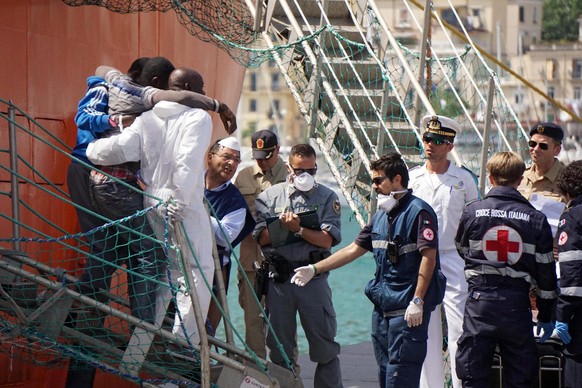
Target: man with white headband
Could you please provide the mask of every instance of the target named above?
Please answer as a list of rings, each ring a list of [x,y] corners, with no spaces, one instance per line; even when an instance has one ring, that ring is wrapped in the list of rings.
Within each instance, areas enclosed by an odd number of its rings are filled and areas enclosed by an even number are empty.
[[[218,253],[226,292],[228,291],[231,265],[230,256],[234,248],[247,236],[251,233],[255,225],[253,216],[244,198],[239,190],[231,181],[241,161],[240,156],[240,147],[236,138],[228,137],[218,141],[211,147],[207,156],[208,169],[205,175],[205,188],[204,195],[212,207],[211,222]],[[216,304],[212,301],[208,314],[208,318],[213,331],[215,332],[222,316]]]
[[[212,293],[202,278],[202,274],[211,283],[214,275],[214,262],[212,256],[212,235],[210,221],[203,202],[204,184],[204,155],[210,144],[212,133],[212,122],[208,113],[200,109],[195,109],[173,102],[161,101],[150,111],[145,112],[120,134],[112,137],[98,140],[90,144],[87,150],[87,156],[93,163],[101,165],[114,165],[130,161],[141,161],[141,178],[146,186],[143,206],[148,207],[158,204],[158,198],[169,202],[168,209],[162,206],[146,214],[158,240],[164,241],[167,212],[171,214],[173,221],[181,222],[183,227],[175,230],[169,225],[171,244],[175,245],[181,240],[182,253],[191,264],[203,320],[206,320]],[[170,249],[170,285],[181,290],[176,294],[177,308],[173,331],[188,338],[196,345],[199,341],[199,334],[190,296],[185,290],[186,280],[178,261]],[[180,68],[171,73],[170,81],[177,88],[203,93],[203,81],[201,76],[192,69]],[[167,292],[156,302],[165,304],[170,300]],[[187,237],[190,243],[184,242]]]

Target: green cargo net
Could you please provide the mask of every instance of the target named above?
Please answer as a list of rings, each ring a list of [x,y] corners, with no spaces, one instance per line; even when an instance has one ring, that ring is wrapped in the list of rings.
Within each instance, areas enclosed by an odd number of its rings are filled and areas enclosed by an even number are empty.
[[[94,5],[103,7],[113,12],[124,14],[130,13],[155,11],[166,12],[173,10],[180,24],[192,34],[202,41],[213,43],[224,49],[234,50],[241,46],[241,54],[244,47],[254,42],[260,34],[253,32],[254,20],[244,2],[240,0],[230,1],[216,0],[194,1],[166,0],[62,0],[66,4],[70,6]]]
[[[0,192],[4,204],[9,204],[12,197],[17,199],[18,216],[12,211],[0,212],[0,222],[3,226],[0,235],[0,352],[20,361],[53,368],[84,369],[96,368],[137,383],[171,383],[192,386],[203,385],[201,370],[206,362],[216,373],[211,385],[220,381],[218,376],[224,368],[232,368],[240,373],[246,369],[239,361],[254,365],[264,382],[272,380],[279,367],[261,361],[244,343],[244,336],[238,331],[224,308],[219,307],[223,320],[246,349],[236,349],[233,343],[218,337],[207,339],[212,346],[205,354],[197,339],[206,333],[205,323],[198,319],[188,327],[178,307],[178,299],[195,297],[197,287],[185,275],[189,265],[194,270],[203,267],[192,243],[179,224],[170,223],[165,203],[160,200],[154,205],[117,220],[110,220],[73,203],[63,186],[65,170],[70,163],[84,163],[69,156],[70,149],[56,136],[9,102],[0,99],[0,123],[12,128],[20,144],[30,144],[39,155],[50,156],[55,163],[48,170],[41,159],[29,159],[29,148],[14,152],[7,141],[0,149],[0,173],[3,177],[14,178],[22,190],[20,195],[7,191]],[[88,213],[102,220],[102,225],[84,233],[71,234],[66,229],[77,223],[58,213],[72,214],[73,207],[79,213]],[[194,281],[209,292],[220,307],[218,296],[213,290],[214,273],[199,271]],[[6,162],[11,151],[16,157],[16,165]],[[238,266],[238,257],[234,254],[230,259]],[[185,254],[191,256],[192,260],[182,260]],[[224,356],[224,350],[232,352],[231,356]],[[231,359],[233,353],[238,359]]]

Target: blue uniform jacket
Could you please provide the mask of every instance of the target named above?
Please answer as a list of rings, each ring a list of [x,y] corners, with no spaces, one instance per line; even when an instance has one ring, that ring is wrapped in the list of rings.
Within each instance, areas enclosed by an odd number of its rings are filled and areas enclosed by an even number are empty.
[[[553,239],[551,230],[545,215],[536,209],[515,189],[510,187],[499,186],[491,189],[483,199],[468,204],[463,212],[455,240],[460,255],[465,261],[465,275],[470,284],[470,277],[481,275],[496,275],[522,279],[536,287],[537,301],[539,311],[538,320],[548,323],[552,318],[557,292],[557,283],[553,250]]]
[[[371,238],[376,267],[375,279],[371,280],[366,287],[365,293],[375,306],[384,312],[403,313],[412,299],[416,288],[422,256],[417,245],[417,239],[415,235],[418,229],[413,226],[418,222],[419,213],[424,210],[429,213],[436,228],[438,228],[436,215],[431,207],[424,201],[412,195],[408,194],[399,200],[399,205],[388,214],[383,211],[378,211],[373,218]],[[437,260],[434,273],[439,273],[442,278],[440,293],[436,288],[435,276],[424,298],[428,309],[432,310],[437,305],[442,302],[446,280],[440,272],[440,266],[437,249]]]
[[[582,232],[582,196],[578,196],[570,202],[561,217],[558,227],[558,253],[561,276],[559,280],[560,290],[557,306],[556,319],[569,324],[569,330],[572,336],[572,341],[567,347],[568,352],[574,354],[582,354]]]

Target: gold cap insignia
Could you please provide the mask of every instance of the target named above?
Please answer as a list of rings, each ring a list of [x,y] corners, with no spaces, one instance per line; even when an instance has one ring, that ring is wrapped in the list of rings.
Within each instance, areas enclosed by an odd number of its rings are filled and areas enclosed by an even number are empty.
[[[536,132],[543,133],[545,129],[541,124],[539,124],[536,130],[538,131]]]
[[[256,143],[256,148],[258,149],[262,149],[264,146],[264,140],[262,139],[258,139]]]
[[[439,121],[437,116],[432,116],[432,117],[428,122],[427,128],[436,130],[440,130],[442,126],[440,121]]]

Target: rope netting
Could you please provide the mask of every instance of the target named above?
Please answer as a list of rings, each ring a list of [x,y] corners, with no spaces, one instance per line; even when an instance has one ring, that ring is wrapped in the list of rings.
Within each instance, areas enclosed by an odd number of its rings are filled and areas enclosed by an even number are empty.
[[[169,382],[191,386],[201,385],[201,359],[199,318],[194,307],[185,318],[184,308],[177,308],[204,289],[216,301],[221,314],[242,345],[245,337],[230,320],[224,310],[213,287],[215,273],[196,269],[205,267],[196,254],[196,249],[181,225],[170,222],[165,205],[160,199],[157,204],[116,220],[110,220],[73,203],[63,187],[63,173],[70,162],[84,164],[79,160],[71,161],[68,148],[56,136],[9,102],[0,100],[16,112],[12,117],[0,108],[0,120],[13,127],[20,144],[30,144],[39,155],[51,155],[63,165],[58,171],[45,175],[43,161],[29,157],[28,148],[16,152],[16,166],[5,162],[10,153],[9,142],[4,143],[0,149],[0,174],[6,182],[15,177],[23,191],[18,197],[18,214],[8,210],[0,213],[1,225],[15,225],[18,230],[3,227],[0,236],[0,352],[17,360],[41,366],[75,369],[97,368],[138,383],[154,383]],[[102,225],[83,233],[70,234],[66,232],[77,224],[74,210],[102,218]],[[245,357],[266,375],[268,370],[253,352]],[[211,368],[221,367],[225,357],[211,353]],[[189,265],[196,274],[195,287],[185,274]],[[3,203],[10,204],[11,191],[2,191]],[[225,346],[226,340],[217,338],[216,346]],[[238,264],[238,258],[234,253],[231,260]],[[187,265],[183,255],[191,258]]]
[[[252,44],[261,35],[254,32],[254,20],[244,0],[213,0],[195,1],[173,0],[61,0],[69,6],[76,6],[91,5],[103,7],[113,12],[124,14],[155,11],[166,12],[173,10],[180,24],[193,35],[203,41],[212,43],[228,51],[237,51],[238,63],[246,63],[249,52],[245,50],[245,46]]]

